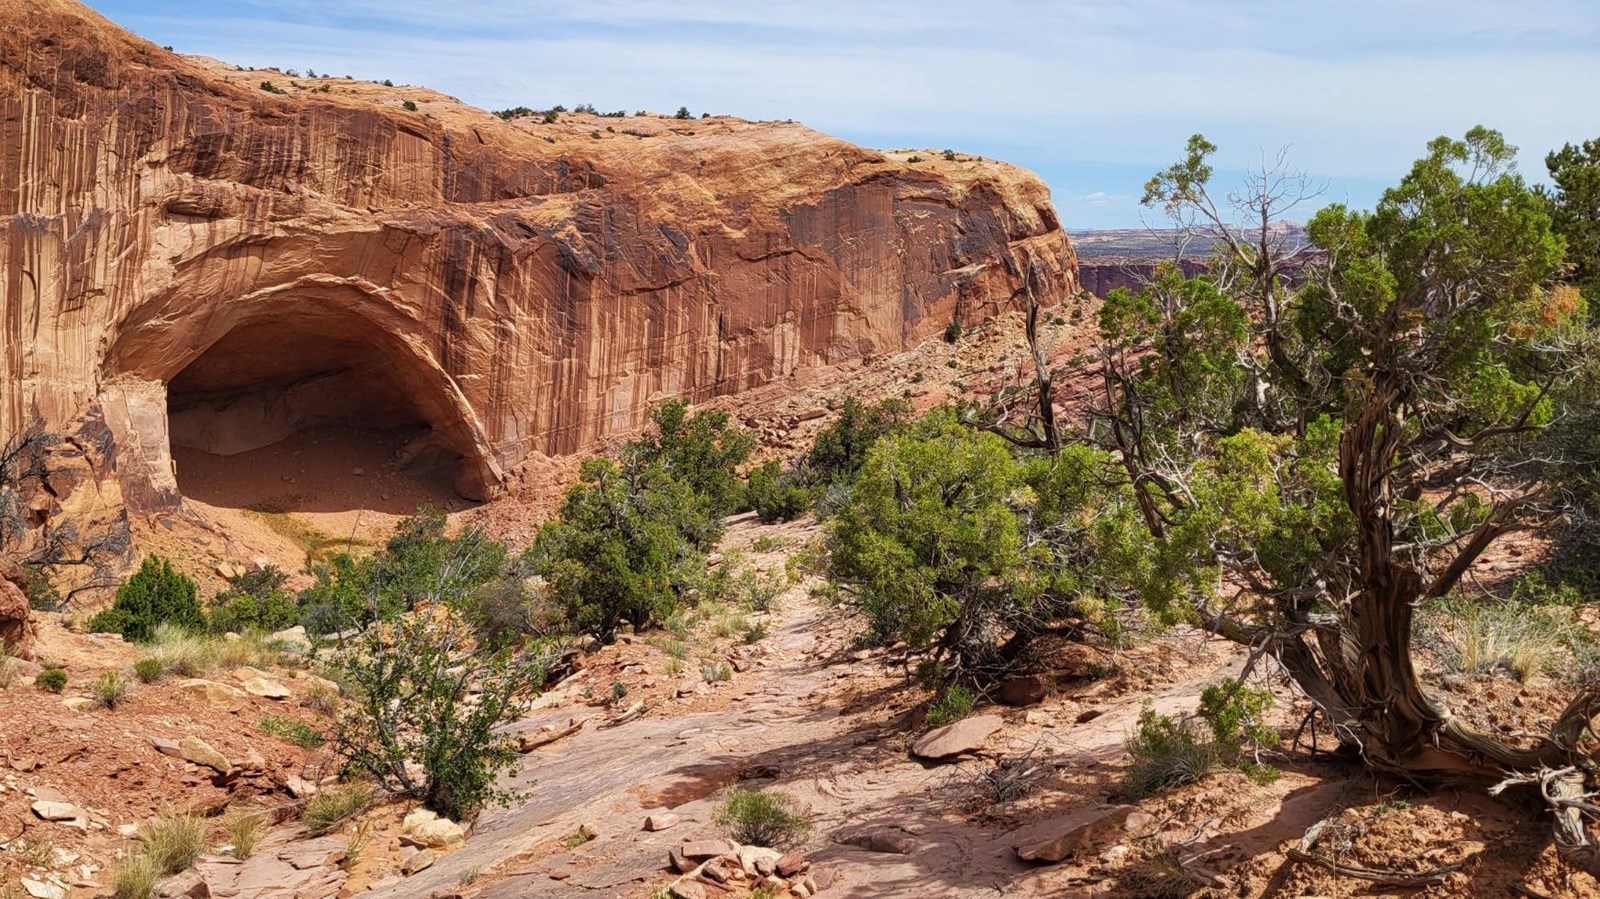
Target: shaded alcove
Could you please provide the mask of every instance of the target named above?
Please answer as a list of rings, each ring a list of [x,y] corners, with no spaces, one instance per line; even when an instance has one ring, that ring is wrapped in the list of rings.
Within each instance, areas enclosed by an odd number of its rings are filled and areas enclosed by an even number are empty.
[[[442,374],[431,372],[402,342],[356,315],[332,309],[299,307],[292,314],[258,317],[237,324],[167,380],[167,428],[180,491],[187,497],[216,506],[331,512],[363,509],[406,515],[422,504],[449,505],[479,465]]]

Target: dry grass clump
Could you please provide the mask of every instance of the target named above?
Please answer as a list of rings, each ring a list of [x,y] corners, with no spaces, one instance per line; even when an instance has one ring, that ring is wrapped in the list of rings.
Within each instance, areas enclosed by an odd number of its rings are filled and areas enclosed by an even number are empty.
[[[252,634],[230,639],[220,635],[193,633],[171,624],[163,624],[157,627],[154,638],[139,661],[141,679],[147,676],[155,680],[165,671],[183,677],[202,677],[216,670],[246,666],[260,666],[282,663],[283,657],[281,645],[266,635]]]
[[[138,852],[123,858],[114,868],[111,876],[114,899],[153,899],[162,875],[158,865],[155,860],[143,852]]]
[[[166,812],[139,825],[138,835],[143,847],[141,851],[153,861],[162,875],[172,875],[188,869],[206,850],[210,831],[204,818],[190,813]]]
[[[307,803],[301,815],[301,822],[313,836],[326,834],[372,805],[376,797],[375,791],[371,785],[361,782],[353,782],[329,787],[316,794]]]
[[[1570,610],[1562,607],[1536,606],[1518,603],[1454,601],[1437,605],[1423,621],[1422,643],[1437,655],[1445,671],[1461,675],[1508,674],[1523,683],[1540,676],[1564,676],[1581,665],[1589,645],[1573,622]]]
[[[92,693],[97,703],[104,708],[109,710],[117,708],[125,699],[130,690],[130,686],[128,682],[118,671],[105,671],[93,683],[91,687]]]
[[[224,821],[224,828],[233,856],[241,860],[250,857],[266,830],[266,823],[261,814],[245,811],[234,811]]]

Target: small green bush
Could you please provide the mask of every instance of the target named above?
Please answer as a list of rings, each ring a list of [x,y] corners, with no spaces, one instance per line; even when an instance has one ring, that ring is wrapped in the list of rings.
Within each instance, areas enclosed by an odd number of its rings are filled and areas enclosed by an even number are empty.
[[[947,149],[941,154],[946,161],[956,161],[958,157],[956,153],[953,150]]]
[[[926,723],[931,728],[941,727],[970,716],[976,708],[976,697],[972,691],[964,686],[958,684],[947,687],[930,707],[926,716]]]
[[[242,634],[253,631],[277,631],[294,625],[299,616],[296,597],[284,588],[288,575],[275,566],[270,565],[228,579],[229,588],[213,598],[210,615],[210,630],[219,633],[233,632]]]
[[[260,82],[260,89],[263,91],[274,94],[285,94],[284,90],[276,86],[271,80]]]
[[[793,797],[781,792],[763,792],[731,787],[723,795],[714,812],[713,821],[718,826],[726,828],[731,836],[740,843],[778,849],[792,848],[804,843],[812,830],[812,818],[810,810],[799,805]]]
[[[418,106],[413,100],[405,100],[402,104],[402,108],[407,111],[412,112],[418,111]]]
[[[1256,761],[1254,750],[1277,743],[1280,736],[1263,722],[1263,714],[1272,705],[1269,691],[1252,689],[1231,678],[1203,690],[1197,715],[1176,718],[1157,713],[1147,704],[1142,711],[1135,731],[1125,745],[1132,761],[1123,783],[1123,793],[1131,798],[1149,796],[1183,784],[1197,782],[1218,767],[1237,767],[1262,784],[1277,778],[1277,770]]]
[[[810,509],[813,499],[812,492],[790,475],[783,474],[776,460],[759,466],[751,471],[748,478],[746,492],[747,500],[761,522],[768,524],[791,521],[801,517]]]
[[[195,582],[174,569],[170,562],[155,555],[146,556],[139,570],[119,588],[113,606],[97,615],[90,622],[90,628],[97,632],[114,632],[133,642],[147,642],[153,638],[158,625],[170,623],[185,629],[198,631],[205,629],[205,618],[198,601]]]
[[[953,320],[948,323],[943,335],[943,340],[948,344],[954,344],[958,342],[962,336],[963,330],[959,320]]]
[[[44,668],[35,678],[35,684],[39,689],[58,694],[64,690],[68,682],[68,676],[66,671],[58,667]]]
[[[687,120],[692,118],[692,115],[686,106],[680,106],[674,116],[674,118],[681,120]]]
[[[153,683],[160,679],[164,671],[165,667],[160,659],[152,657],[146,657],[136,660],[134,667],[135,676],[143,683]]]
[[[123,702],[130,689],[128,682],[121,674],[115,671],[106,671],[99,676],[92,685],[92,692],[99,705],[109,710],[114,709]]]

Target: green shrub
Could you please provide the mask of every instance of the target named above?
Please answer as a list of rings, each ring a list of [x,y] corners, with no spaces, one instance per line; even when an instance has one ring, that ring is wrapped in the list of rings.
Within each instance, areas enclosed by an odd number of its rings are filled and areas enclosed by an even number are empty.
[[[674,116],[674,118],[681,120],[687,120],[692,118],[692,115],[686,106],[680,106]]]
[[[163,662],[158,658],[144,657],[137,660],[134,665],[135,676],[143,683],[153,683],[160,679],[165,669]]]
[[[929,708],[926,717],[926,724],[931,728],[941,727],[965,718],[971,716],[976,706],[977,697],[971,690],[956,683],[946,688]]]
[[[286,92],[275,85],[271,80],[260,82],[260,89],[263,91],[274,94],[283,94]]]
[[[48,572],[40,566],[22,566],[25,577],[24,587],[30,609],[37,611],[60,611],[62,607],[62,597],[51,581]]]
[[[90,622],[91,629],[97,632],[114,632],[133,642],[147,642],[153,638],[158,625],[169,623],[188,630],[204,630],[205,619],[198,600],[195,582],[175,570],[169,562],[153,554],[146,557],[139,570],[119,588],[113,606],[97,615]]]
[[[195,814],[167,812],[145,822],[138,827],[138,837],[143,846],[142,851],[154,861],[159,871],[165,875],[177,874],[191,867],[205,850],[208,842],[208,826],[205,819]]]
[[[68,682],[68,676],[66,671],[58,667],[50,667],[42,670],[35,678],[35,684],[39,689],[58,694],[64,690]]]
[[[507,802],[519,794],[497,786],[499,774],[519,759],[514,740],[498,728],[525,713],[549,669],[552,653],[540,644],[489,649],[475,643],[476,628],[464,614],[442,603],[389,614],[356,634],[336,639],[329,669],[352,687],[350,700],[333,727],[332,743],[348,769],[369,777],[388,792],[416,797],[432,810],[458,821],[490,802]],[[457,590],[445,583],[442,595],[453,595]]]
[[[763,792],[731,787],[723,795],[713,814],[713,821],[718,826],[726,828],[731,836],[740,843],[778,849],[788,849],[803,844],[813,827],[810,810],[799,805],[790,795],[779,792]]]
[[[958,157],[956,153],[953,150],[947,149],[941,154],[946,161],[956,161]]]
[[[1269,782],[1277,777],[1277,770],[1255,761],[1256,750],[1278,743],[1279,735],[1265,724],[1262,717],[1272,704],[1269,691],[1252,689],[1231,678],[1203,689],[1197,715],[1176,718],[1157,713],[1147,704],[1142,711],[1135,731],[1125,745],[1132,761],[1123,784],[1123,794],[1133,798],[1151,795],[1183,784],[1197,782],[1218,767],[1238,767],[1259,782]]]
[[[902,400],[890,399],[868,407],[853,396],[846,398],[837,419],[818,434],[806,457],[804,467],[809,483],[826,484],[853,480],[865,461],[869,450],[877,441],[899,428],[910,419],[912,408]]]
[[[229,589],[213,598],[210,615],[210,629],[218,633],[232,632],[241,634],[251,631],[276,631],[295,625],[299,616],[296,596],[283,588],[288,575],[275,566],[270,565],[228,579]]]
[[[791,521],[801,517],[810,509],[813,499],[812,492],[798,482],[794,476],[782,473],[779,464],[773,461],[753,469],[748,476],[746,491],[747,500],[761,522],[768,524]]]
[[[943,341],[949,344],[954,344],[958,342],[962,336],[963,330],[959,320],[952,320],[947,326],[943,333]]]
[[[405,100],[402,104],[403,109],[409,112],[414,112],[418,111],[418,106],[413,100]]]
[[[376,792],[371,785],[363,782],[353,782],[330,786],[318,792],[308,800],[301,814],[301,822],[312,836],[319,836],[330,832],[348,820],[371,806],[376,797]]]
[[[128,682],[121,674],[115,671],[105,671],[94,682],[92,686],[92,693],[98,704],[109,710],[114,709],[123,702],[130,689]]]

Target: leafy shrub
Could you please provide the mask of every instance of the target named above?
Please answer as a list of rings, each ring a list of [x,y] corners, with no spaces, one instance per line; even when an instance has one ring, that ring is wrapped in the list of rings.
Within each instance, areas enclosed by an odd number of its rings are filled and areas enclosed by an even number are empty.
[[[794,476],[782,473],[779,464],[773,460],[750,471],[746,488],[747,500],[756,513],[760,521],[767,524],[790,521],[800,518],[808,511],[812,503],[812,492],[798,482]]]
[[[160,659],[151,657],[144,657],[137,660],[134,665],[135,676],[141,683],[153,683],[160,679],[164,671],[164,664]]]
[[[942,156],[946,161],[956,161],[958,157],[956,153],[953,150],[947,149],[943,151]]]
[[[1203,689],[1197,715],[1176,718],[1157,713],[1147,704],[1142,711],[1135,731],[1125,744],[1132,762],[1124,780],[1123,792],[1131,798],[1152,795],[1182,784],[1197,782],[1218,767],[1233,766],[1264,782],[1276,778],[1276,770],[1255,761],[1253,750],[1278,743],[1279,735],[1265,724],[1262,717],[1271,704],[1270,692],[1248,688],[1237,680],[1229,679]]]
[[[819,433],[805,459],[805,469],[810,483],[823,484],[852,480],[865,462],[869,449],[879,440],[897,429],[911,418],[911,407],[902,400],[891,399],[869,406],[852,396],[845,399],[838,418]]]
[[[276,86],[271,80],[260,82],[260,90],[273,94],[285,94],[284,90]]]
[[[1126,746],[1131,762],[1123,781],[1122,792],[1132,799],[1156,794],[1177,786],[1200,781],[1220,764],[1217,748],[1207,737],[1206,730],[1201,723],[1187,716],[1174,717],[1156,713],[1148,703],[1141,712],[1134,734],[1127,739]]]
[[[496,786],[497,776],[518,758],[514,741],[497,727],[525,713],[551,662],[540,646],[490,649],[473,644],[474,626],[461,612],[442,603],[391,613],[356,634],[337,639],[330,667],[355,688],[350,702],[334,727],[333,744],[349,770],[363,773],[389,792],[418,797],[428,808],[457,820],[489,803],[508,801],[516,795]],[[440,586],[444,596],[454,595],[456,590],[447,584]]]
[[[150,857],[163,875],[172,875],[189,869],[205,850],[208,840],[208,827],[204,818],[194,814],[166,812],[141,824],[138,829],[138,836],[143,848],[142,852]]]
[[[744,488],[736,470],[746,462],[755,445],[754,437],[735,428],[726,412],[691,412],[683,400],[669,400],[653,409],[650,416],[656,430],[632,443],[629,452],[637,456],[637,465],[641,467],[658,466],[673,478],[683,483],[706,502],[709,515],[719,519],[735,512],[744,504]],[[720,528],[697,545],[708,550],[720,535]]]
[[[205,619],[198,600],[195,582],[174,569],[169,561],[152,554],[144,560],[138,572],[119,588],[112,607],[95,616],[89,623],[93,631],[121,633],[124,638],[133,642],[147,642],[154,637],[157,626],[168,623],[190,630],[202,630],[205,626]]]
[[[300,594],[301,620],[311,634],[324,634],[349,630],[421,603],[447,602],[464,604],[476,589],[501,575],[505,565],[506,548],[476,527],[467,527],[454,537],[446,536],[448,521],[443,511],[427,506],[398,523],[393,534],[382,549],[360,560],[346,553],[310,567],[315,583]]]
[[[728,829],[729,834],[740,843],[778,849],[787,849],[803,844],[812,830],[812,816],[809,809],[802,807],[790,795],[780,792],[763,792],[731,787],[724,793],[713,814],[714,824]]]
[[[229,589],[217,595],[212,602],[209,627],[215,632],[245,633],[249,631],[276,631],[295,625],[299,615],[296,596],[283,588],[288,575],[275,566],[270,565],[228,579]]]
[[[128,682],[117,671],[105,671],[94,682],[92,686],[92,692],[97,703],[108,710],[115,709],[126,697],[130,689]]]
[[[913,155],[908,157],[906,161],[913,164],[922,162],[925,160],[919,155]]]
[[[25,576],[24,589],[30,609],[37,611],[60,611],[62,607],[62,597],[51,581],[48,572],[42,567],[29,565],[22,568]]]
[[[943,340],[948,344],[955,344],[961,339],[963,331],[961,324],[958,320],[952,320],[947,326],[943,333]]]
[[[305,748],[314,749],[324,744],[326,738],[317,728],[293,719],[270,715],[261,719],[257,725],[257,729],[264,734],[277,737]]]
[[[406,100],[402,102],[402,107],[405,111],[414,112],[418,111],[418,106],[413,100]]]
[[[929,708],[926,717],[926,724],[931,728],[941,727],[970,716],[975,709],[977,697],[970,689],[957,683],[946,688]]]
[[[68,682],[68,676],[66,671],[58,667],[50,667],[42,670],[35,676],[35,686],[42,690],[59,694],[64,690]]]
[[[680,106],[674,116],[674,118],[681,120],[687,120],[692,118],[692,115],[686,106]]]
[[[363,782],[352,782],[330,786],[313,795],[307,802],[301,814],[301,822],[312,836],[319,836],[330,832],[348,820],[371,806],[377,794],[371,785]]]

